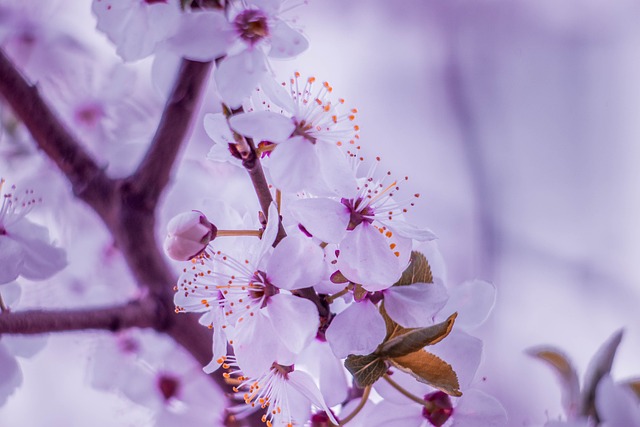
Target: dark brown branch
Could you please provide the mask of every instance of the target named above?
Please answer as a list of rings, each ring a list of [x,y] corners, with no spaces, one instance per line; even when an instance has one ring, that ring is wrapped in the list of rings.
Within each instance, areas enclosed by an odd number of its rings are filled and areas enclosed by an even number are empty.
[[[17,70],[4,53],[0,49],[0,94],[4,97],[15,113],[29,130],[38,145],[57,165],[67,177],[72,185],[75,194],[91,206],[102,216],[107,216],[112,198],[114,187],[113,183],[80,144],[61,123],[39,94],[38,89],[30,84]]]
[[[38,334],[42,333],[85,330],[101,330],[116,331],[132,327],[149,328],[155,328],[163,323],[157,306],[153,300],[149,298],[130,302],[123,305],[104,308],[94,308],[74,310],[58,310],[54,311],[32,310],[12,312],[7,311],[0,314],[0,334]]]
[[[207,80],[211,66],[211,62],[205,63],[183,60],[177,78],[162,115],[160,122],[146,155],[129,181],[133,192],[144,196],[144,202],[149,204],[149,208],[153,209],[170,178],[172,169],[183,142],[188,138],[194,113],[197,112],[199,99]]]

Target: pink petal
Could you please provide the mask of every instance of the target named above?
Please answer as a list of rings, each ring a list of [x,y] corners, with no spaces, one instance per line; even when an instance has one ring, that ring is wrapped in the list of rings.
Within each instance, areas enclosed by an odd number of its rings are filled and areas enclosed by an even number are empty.
[[[332,321],[326,333],[326,338],[329,343],[334,354],[339,358],[344,358],[350,354],[361,355],[366,355],[372,353],[382,341],[386,335],[386,328],[385,323],[376,306],[368,300],[357,303],[354,303],[335,317]]]
[[[272,324],[266,314],[265,310],[258,310],[253,317],[247,318],[237,324],[233,338],[235,355],[239,366],[246,375],[252,377],[257,377],[266,372],[277,359],[278,349],[278,344],[274,342],[274,337],[276,333]]]
[[[295,128],[295,125],[291,119],[280,114],[269,111],[256,111],[235,115],[230,118],[229,122],[232,128],[237,132],[245,136],[256,139],[258,141],[266,140],[272,142],[281,142],[286,140],[291,135]]]
[[[442,284],[432,283],[428,284],[424,283],[418,283],[407,286],[402,286],[392,287],[384,291],[385,308],[390,317],[402,326],[408,328],[429,326],[434,323],[434,317],[446,304],[448,297],[446,289]]]

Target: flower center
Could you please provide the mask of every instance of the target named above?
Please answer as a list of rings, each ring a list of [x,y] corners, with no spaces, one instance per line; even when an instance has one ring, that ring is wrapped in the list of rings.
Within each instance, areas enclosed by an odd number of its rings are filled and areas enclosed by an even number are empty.
[[[251,45],[254,45],[269,34],[269,29],[266,16],[262,11],[254,9],[243,10],[235,19],[234,23],[236,30],[240,33],[240,37]]]
[[[346,230],[353,230],[364,221],[370,224],[373,222],[374,210],[371,206],[368,205],[363,208],[365,209],[358,210],[357,208],[361,203],[363,199],[359,198],[355,200],[342,198],[341,203],[347,207],[350,212],[350,220]]]
[[[179,380],[173,376],[166,374],[162,374],[158,379],[158,387],[165,401],[168,401],[177,395],[180,385]]]
[[[422,414],[433,426],[440,427],[448,420],[453,413],[454,410],[450,399],[448,395],[441,391],[438,391],[431,393],[424,396],[424,400],[431,403],[431,409],[423,408]]]
[[[279,293],[279,289],[270,283],[265,272],[259,270],[254,273],[254,275],[250,285],[256,282],[263,286],[251,286],[249,293],[250,297],[256,300],[262,300],[261,308],[264,308],[267,304],[269,298],[275,294]]]

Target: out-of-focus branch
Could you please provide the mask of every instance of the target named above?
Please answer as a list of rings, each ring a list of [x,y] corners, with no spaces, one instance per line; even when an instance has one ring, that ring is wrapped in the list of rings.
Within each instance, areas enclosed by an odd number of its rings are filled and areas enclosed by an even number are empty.
[[[103,217],[108,216],[114,192],[114,184],[92,158],[61,123],[41,97],[37,88],[29,83],[14,66],[5,54],[0,49],[0,95],[4,97],[15,113],[29,130],[38,145],[57,165],[67,177],[72,185],[74,193],[92,207]]]
[[[54,332],[89,330],[101,330],[116,331],[132,327],[151,328],[158,328],[165,322],[161,319],[168,314],[160,312],[153,299],[145,298],[122,305],[103,308],[94,308],[74,310],[57,310],[53,311],[37,310],[31,310],[14,312],[6,311],[0,314],[0,334],[6,333],[13,334],[36,334]]]
[[[183,60],[173,89],[168,99],[158,127],[148,150],[136,171],[128,180],[132,192],[138,194],[140,198],[151,210],[155,207],[162,192],[169,181],[172,169],[183,142],[188,137],[194,113],[197,112],[198,103],[203,88],[206,84],[211,66],[211,61],[206,63]]]

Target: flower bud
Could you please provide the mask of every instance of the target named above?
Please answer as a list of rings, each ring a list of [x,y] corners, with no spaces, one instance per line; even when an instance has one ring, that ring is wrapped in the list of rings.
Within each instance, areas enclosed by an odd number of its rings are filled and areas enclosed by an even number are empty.
[[[215,238],[217,234],[217,227],[208,221],[206,217],[201,212],[195,211],[181,213],[170,220],[167,226],[167,236],[164,243],[164,249],[166,254],[173,259],[182,261],[186,261],[200,254],[206,248],[207,244]]]

